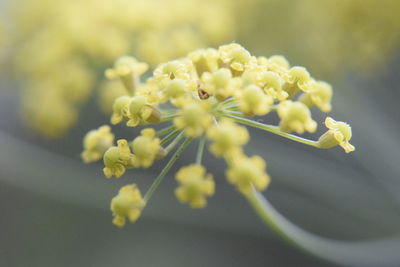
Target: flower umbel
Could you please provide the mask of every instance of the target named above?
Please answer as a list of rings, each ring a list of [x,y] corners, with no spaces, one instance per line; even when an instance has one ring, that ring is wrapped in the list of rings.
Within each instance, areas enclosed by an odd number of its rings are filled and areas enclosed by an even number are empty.
[[[197,50],[186,57],[160,64],[146,81],[142,81],[139,76],[146,68],[133,59],[125,57],[117,61],[113,69],[109,71],[109,76],[128,77],[134,89],[115,99],[111,121],[113,125],[125,120],[130,127],[146,126],[131,143],[124,139],[117,140],[117,146],[112,146],[113,136],[106,126],[90,132],[85,139],[85,149],[82,155],[85,161],[89,162],[103,156],[104,164],[104,175],[109,178],[113,176],[119,178],[130,168],[150,168],[156,160],[170,159],[142,198],[137,186],[125,186],[113,200],[111,206],[114,216],[114,224],[121,226],[125,225],[126,216],[132,223],[136,220],[143,208],[177,160],[194,138],[199,140],[195,161],[192,165],[182,167],[175,175],[178,185],[175,191],[177,199],[193,208],[201,208],[206,206],[208,197],[214,194],[215,183],[212,175],[207,173],[201,162],[207,145],[212,155],[223,159],[227,163],[226,178],[246,198],[250,197],[253,191],[264,191],[270,183],[270,176],[266,171],[267,163],[258,155],[247,157],[244,146],[251,140],[246,126],[270,132],[316,148],[328,148],[338,145],[342,146],[348,153],[355,149],[349,142],[351,135],[351,127],[345,123],[335,121],[328,117],[325,122],[329,130],[316,141],[306,139],[289,133],[315,132],[318,124],[312,117],[310,107],[317,106],[323,113],[331,110],[332,87],[328,84],[314,79],[304,67],[296,66],[292,68],[283,56],[255,57],[237,43],[222,46],[218,49]],[[275,112],[280,121],[278,126],[261,123],[257,117],[266,115]],[[161,123],[165,124],[163,128],[156,130]],[[132,79],[131,74],[138,78]]]

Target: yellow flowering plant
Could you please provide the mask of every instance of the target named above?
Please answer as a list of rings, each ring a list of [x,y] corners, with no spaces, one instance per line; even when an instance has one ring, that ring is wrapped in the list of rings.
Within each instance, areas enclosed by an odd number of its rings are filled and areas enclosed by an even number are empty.
[[[257,155],[246,156],[244,146],[249,142],[250,137],[247,126],[270,132],[303,144],[322,149],[340,146],[347,152],[353,151],[354,147],[349,142],[351,138],[351,127],[347,124],[327,117],[325,123],[328,129],[317,141],[309,140],[294,134],[314,133],[318,125],[312,118],[310,107],[315,106],[323,112],[331,110],[332,87],[328,84],[314,79],[303,66],[291,66],[283,56],[256,57],[239,44],[234,43],[221,46],[217,49],[211,48],[194,51],[187,56],[159,65],[145,81],[141,78],[146,65],[132,57],[124,57],[117,60],[114,66],[106,71],[106,75],[111,78],[119,78],[121,83],[125,85],[126,93],[115,100],[111,117],[111,124],[124,124],[128,127],[144,126],[139,136],[130,140],[118,139],[116,147],[112,143],[114,136],[106,125],[89,132],[84,140],[84,150],[81,155],[86,163],[99,158],[97,154],[103,150],[104,174],[107,178],[123,176],[127,169],[138,168],[148,168],[157,160],[170,159],[143,196],[136,185],[125,185],[112,200],[111,207],[114,218],[113,223],[120,228],[125,225],[126,218],[132,222],[136,221],[171,168],[193,140],[198,140],[197,151],[193,164],[182,166],[175,176],[178,183],[175,193],[177,199],[193,208],[203,208],[215,191],[215,179],[202,164],[203,153],[207,144],[212,155],[225,161],[226,165],[226,180],[247,199],[264,221],[275,229],[275,224],[260,192],[266,190],[271,180],[265,160]],[[280,122],[278,126],[261,123],[255,118],[276,112]],[[121,61],[130,63],[121,67]]]

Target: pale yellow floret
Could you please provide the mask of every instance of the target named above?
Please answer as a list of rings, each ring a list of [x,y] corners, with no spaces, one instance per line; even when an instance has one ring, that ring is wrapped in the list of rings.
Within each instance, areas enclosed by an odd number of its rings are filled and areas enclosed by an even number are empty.
[[[122,82],[129,93],[134,93],[134,90],[140,76],[147,71],[149,67],[147,63],[139,62],[136,58],[128,56],[122,56],[115,61],[113,68],[107,69],[105,73],[107,78],[111,79],[115,79],[119,78]]]
[[[101,159],[106,151],[113,145],[114,139],[114,134],[111,133],[111,129],[108,125],[104,125],[95,130],[92,130],[87,133],[84,138],[83,143],[84,150],[81,154],[82,158],[85,163],[89,163],[97,161]]]
[[[204,133],[207,128],[211,125],[212,121],[212,116],[210,113],[211,108],[209,102],[203,101],[193,101],[184,106],[181,111],[178,117],[174,118],[174,124],[177,129],[184,130],[185,134],[190,137],[197,137]]]
[[[310,107],[314,106],[314,105],[318,107],[321,111],[325,112],[329,112],[331,109],[331,102],[332,94],[333,94],[331,85],[325,82],[321,81],[315,81],[310,84],[309,90],[308,92],[303,94],[299,99],[299,101],[303,102],[305,104]]]
[[[352,131],[350,125],[344,122],[336,121],[330,117],[326,117],[325,124],[329,130],[322,135],[319,139],[319,147],[324,148],[330,148],[339,145],[344,149],[347,154],[355,150],[355,147],[351,144],[349,142],[352,136]]]
[[[161,65],[155,69],[153,74],[154,78],[161,82],[161,81],[168,80],[172,80],[176,78],[183,79],[181,80],[186,80],[190,79],[190,70],[187,65],[182,62],[178,60],[173,60],[175,61],[170,61]]]
[[[252,58],[251,54],[244,48],[240,45],[236,43],[220,46],[218,50],[220,55],[220,58],[224,64],[227,64],[231,69],[239,72],[243,72],[244,71],[246,66],[252,61],[257,60],[254,58]]]
[[[127,118],[128,116],[127,126],[133,127],[138,125],[142,123],[156,123],[160,121],[161,117],[161,112],[155,107],[147,102],[147,98],[144,96],[136,96],[131,98],[130,102],[128,106],[128,111]]]
[[[273,103],[272,97],[265,94],[261,88],[255,85],[249,85],[243,89],[236,92],[236,97],[238,106],[240,111],[242,111],[245,115],[250,116],[256,115],[260,116],[265,115],[270,111],[270,107]]]
[[[309,88],[308,83],[313,80],[312,79],[308,71],[303,67],[297,66],[293,66],[288,72],[288,77],[287,79],[289,83],[295,85],[295,88],[307,92]]]
[[[128,111],[128,106],[131,101],[131,98],[127,96],[121,96],[117,98],[116,98],[113,105],[113,112],[111,118],[111,122],[112,124],[116,124],[120,123],[123,119],[128,119],[128,115],[129,109]]]
[[[302,135],[305,131],[311,132],[315,132],[317,128],[317,124],[311,117],[311,113],[308,107],[304,104],[300,102],[294,102],[290,100],[287,100],[280,103],[277,110],[278,115],[281,120],[279,126],[282,131],[289,132],[295,132]]]
[[[156,158],[160,153],[161,148],[160,143],[160,139],[155,136],[155,130],[152,128],[146,128],[141,131],[141,135],[133,140],[132,145],[132,149],[134,154],[132,162],[133,166],[137,168],[140,167],[147,168],[151,166]]]
[[[127,141],[123,139],[117,140],[117,146],[113,146],[108,149],[105,153],[103,157],[104,164],[105,166],[103,170],[105,177],[110,178],[114,175],[116,178],[120,178],[125,172],[126,168],[129,164],[132,157],[130,149]]]
[[[171,98],[176,98],[181,96],[185,94],[188,90],[188,86],[186,81],[181,79],[175,79],[170,81],[169,81],[164,91],[165,96],[170,99]]]
[[[125,226],[126,218],[132,223],[136,221],[140,217],[143,207],[144,209],[145,204],[140,191],[135,184],[123,186],[118,193],[111,201],[111,209],[113,216],[113,224],[119,227]]]
[[[219,65],[218,60],[219,62],[219,55],[218,50],[217,50],[213,48],[209,48],[207,49],[200,49],[195,51],[188,54],[188,58],[191,59],[195,67],[197,73],[200,77],[204,72],[214,72],[218,69]]]
[[[270,182],[270,178],[266,171],[266,163],[262,158],[258,156],[248,157],[242,154],[238,154],[232,159],[228,163],[229,167],[226,173],[227,178],[229,183],[234,184],[241,193],[246,194],[251,192],[252,186],[257,190],[261,191],[266,189]]]
[[[193,164],[188,166],[182,167],[176,174],[176,180],[178,181],[179,185],[175,192],[176,196],[180,202],[189,204],[193,208],[202,208],[206,206],[207,202],[206,197],[212,196],[215,191],[215,183],[211,174],[206,174],[206,170],[202,165]]]
[[[222,68],[213,73],[208,73],[210,72],[203,73],[201,80],[202,80],[204,86],[204,90],[208,93],[215,96],[219,101],[221,101],[234,94],[236,90],[240,89],[241,83],[240,78],[232,78],[232,74],[230,70],[225,68]]]
[[[246,144],[249,140],[249,136],[248,132],[246,128],[238,125],[231,120],[224,118],[216,125],[211,126],[207,131],[208,138],[214,141],[210,146],[210,150],[214,155],[219,157],[223,156],[230,157],[234,154],[241,150],[241,147]]]

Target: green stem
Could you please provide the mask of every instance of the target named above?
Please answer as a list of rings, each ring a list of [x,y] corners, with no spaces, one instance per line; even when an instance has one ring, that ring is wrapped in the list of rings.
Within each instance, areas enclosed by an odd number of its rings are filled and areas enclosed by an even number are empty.
[[[159,137],[169,133],[176,128],[175,127],[174,125],[171,125],[156,132],[156,136]]]
[[[245,195],[249,203],[264,223],[280,236],[296,247],[312,255],[328,261],[337,263],[344,266],[397,266],[400,259],[400,255],[391,251],[396,239],[389,239],[354,241],[340,241],[322,237],[306,231],[300,228],[291,222],[278,212],[264,196],[253,188],[251,192]]]
[[[168,142],[178,134],[180,130],[175,129],[175,130],[170,133],[161,140],[160,145],[162,146],[166,144]]]
[[[184,135],[183,131],[181,132],[180,132],[178,136],[165,148],[165,151],[167,154],[171,152],[174,147],[178,144],[183,137]]]
[[[173,119],[177,116],[178,116],[178,113],[173,113],[169,114],[163,114],[159,123],[169,121]]]
[[[300,137],[287,133],[281,131],[277,126],[269,125],[257,122],[252,120],[237,116],[228,114],[225,114],[225,116],[233,119],[237,122],[245,125],[260,129],[271,132],[273,133],[292,140],[295,141],[308,145],[318,148],[319,148],[319,143],[316,141],[310,140]]]
[[[186,138],[186,139],[181,145],[170,159],[166,165],[162,170],[148,190],[145,194],[143,198],[145,203],[147,203],[154,193],[168,172],[182,153],[186,148],[188,146],[192,139],[190,138]]]
[[[206,142],[206,138],[204,134],[199,140],[198,148],[196,156],[196,164],[200,165],[201,163],[204,151],[205,144]]]

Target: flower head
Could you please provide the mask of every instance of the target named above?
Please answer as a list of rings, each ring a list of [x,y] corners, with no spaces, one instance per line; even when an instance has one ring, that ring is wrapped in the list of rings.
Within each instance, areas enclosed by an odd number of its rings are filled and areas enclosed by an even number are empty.
[[[193,101],[184,106],[181,111],[181,114],[174,119],[174,124],[176,128],[184,130],[185,134],[191,137],[195,137],[199,136],[204,133],[207,128],[212,122],[212,117],[209,111],[211,107],[208,103],[203,101],[201,102],[197,101]]]
[[[258,156],[254,156],[250,158],[244,155],[238,154],[228,162],[229,167],[226,173],[227,178],[230,183],[236,186],[241,193],[246,194],[250,192],[253,185],[256,190],[265,190],[270,182],[270,177],[265,171],[266,167],[266,163],[262,158]]]
[[[117,146],[113,146],[108,149],[104,154],[103,159],[105,167],[103,169],[104,174],[107,178],[111,178],[113,175],[117,178],[120,178],[125,172],[126,168],[129,164],[129,162],[132,157],[130,149],[128,143],[125,139],[121,139],[117,141]]]
[[[252,57],[250,53],[244,48],[241,45],[234,43],[226,45],[219,47],[220,58],[224,64],[227,64],[231,69],[239,72],[243,72],[244,71],[246,66],[252,61]]]
[[[119,227],[125,226],[126,218],[132,223],[136,221],[140,217],[142,209],[146,205],[143,199],[140,191],[135,184],[123,186],[118,193],[111,201],[111,210],[113,214],[114,218],[112,222]]]
[[[159,110],[151,104],[147,102],[147,98],[144,96],[136,96],[131,98],[128,106],[129,113],[128,111],[127,118],[128,118],[127,125],[133,127],[138,125],[142,123],[154,123],[159,122],[161,118],[161,114]]]
[[[206,174],[206,170],[203,166],[194,164],[187,166],[183,167],[178,171],[176,175],[176,179],[179,183],[179,187],[175,190],[175,194],[179,201],[183,203],[187,203],[193,208],[203,208],[207,204],[206,197],[213,195],[215,190],[215,184],[213,178],[211,174]]]
[[[326,117],[325,124],[329,130],[325,133],[319,138],[319,146],[322,148],[330,148],[339,145],[344,149],[347,154],[355,150],[355,147],[351,144],[349,142],[352,136],[352,131],[350,125],[344,122],[336,121],[330,117]]]
[[[332,94],[333,94],[331,85],[325,82],[321,81],[315,81],[310,84],[309,91],[301,96],[299,100],[305,104],[310,107],[316,105],[321,111],[325,112],[329,112],[331,109],[331,102]]]
[[[101,159],[106,151],[113,145],[114,140],[114,136],[111,132],[111,127],[104,125],[95,130],[91,130],[85,135],[83,143],[84,150],[81,154],[82,159],[85,163],[89,163],[97,161]]]
[[[207,48],[209,49],[200,49],[195,51],[188,54],[188,59],[189,57],[192,61],[196,69],[197,74],[200,76],[204,73],[207,72],[213,72],[217,70],[218,70],[219,64],[219,55],[218,50],[211,48]]]
[[[147,168],[151,166],[158,155],[160,155],[161,148],[160,143],[160,139],[155,137],[155,130],[152,128],[147,128],[142,130],[140,136],[135,138],[132,143],[132,148],[134,155],[132,161],[134,167],[142,167]]]
[[[204,90],[208,93],[214,95],[217,99],[221,101],[234,94],[234,92],[240,88],[241,83],[241,79],[232,78],[232,74],[230,70],[225,68],[223,68],[218,70],[213,73],[207,73],[209,72],[204,73],[202,77],[202,81],[204,84]]]
[[[255,85],[249,85],[241,90],[237,91],[236,96],[239,110],[248,116],[259,115],[257,116],[266,115],[270,111],[270,107],[273,102],[273,98],[265,94],[261,88]]]
[[[286,132],[290,132],[294,131],[300,134],[304,133],[306,131],[311,132],[315,132],[317,127],[317,123],[311,118],[311,112],[307,106],[300,102],[293,102],[288,100],[280,103],[277,111],[279,116],[281,120],[279,126],[281,130]]]
[[[246,128],[238,125],[231,120],[227,119],[223,119],[216,125],[211,126],[207,131],[208,138],[214,141],[210,147],[210,151],[216,156],[225,156],[232,155],[236,153],[241,150],[241,146],[245,145],[249,141],[249,136],[248,132]]]
[[[128,106],[131,101],[131,98],[127,96],[121,96],[115,99],[113,106],[113,112],[111,118],[111,122],[112,124],[116,124],[120,123],[123,119],[128,119]]]

